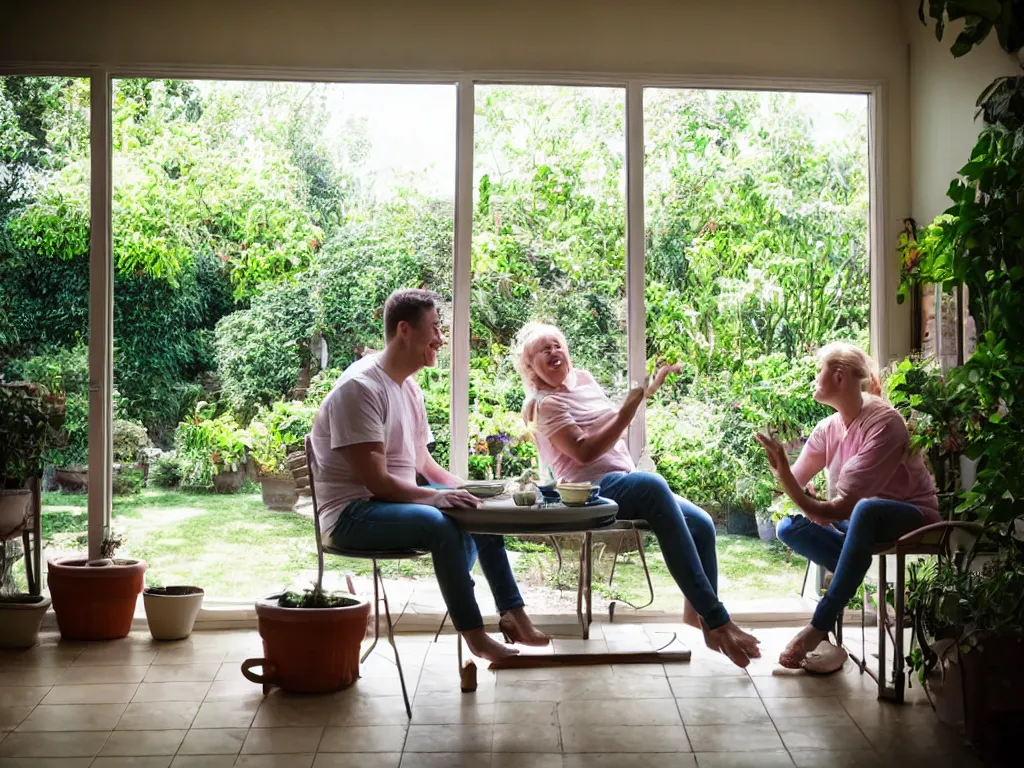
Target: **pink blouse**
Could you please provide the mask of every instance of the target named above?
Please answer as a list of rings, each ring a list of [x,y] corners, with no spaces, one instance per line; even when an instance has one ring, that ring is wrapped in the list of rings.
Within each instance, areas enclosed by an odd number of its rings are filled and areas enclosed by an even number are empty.
[[[849,496],[856,500],[867,498],[880,498],[906,502],[919,508],[927,523],[940,522],[935,484],[920,455],[909,453],[909,434],[903,418],[895,408],[877,397],[865,395],[862,410],[849,426],[845,426],[838,412],[821,421],[814,429],[793,469],[795,479],[803,488],[820,470],[825,469],[828,479],[828,497]]]

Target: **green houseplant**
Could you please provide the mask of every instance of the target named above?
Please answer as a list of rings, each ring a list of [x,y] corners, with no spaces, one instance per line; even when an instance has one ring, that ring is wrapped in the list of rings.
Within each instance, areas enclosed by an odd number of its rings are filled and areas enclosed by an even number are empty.
[[[229,412],[213,417],[211,405],[199,401],[190,417],[179,424],[175,433],[176,456],[180,467],[180,484],[186,488],[211,489],[227,493],[238,491],[245,479],[244,465],[247,461],[250,444],[250,435]]]
[[[278,401],[269,406],[260,409],[249,426],[251,454],[258,470],[264,504],[270,510],[290,511],[294,509],[297,499],[297,488],[296,481],[289,468],[288,454],[302,449],[305,437],[311,429],[316,410],[309,405],[296,401]]]
[[[918,447],[954,454],[960,450],[978,464],[975,484],[960,490],[955,515],[980,525],[984,553],[945,557],[935,565],[914,570],[908,604],[923,651],[908,661],[922,673],[926,686],[934,669],[959,669],[963,692],[963,714],[968,737],[985,753],[1005,759],[1017,750],[1017,726],[1024,711],[1018,692],[1024,684],[1024,563],[1021,534],[1024,517],[1024,475],[1018,466],[1024,451],[1024,325],[1020,321],[1024,307],[1024,75],[998,78],[977,99],[984,124],[969,160],[947,191],[953,205],[926,229],[912,269],[904,269],[904,283],[936,283],[946,290],[964,287],[978,330],[978,347],[968,361],[937,379],[909,366],[897,372],[902,404],[925,414],[925,423],[912,427]],[[994,30],[1004,51],[1018,53],[1024,40],[1024,4],[1019,0],[950,3],[939,0],[926,4],[941,41],[946,20],[964,19],[965,25],[952,48],[954,56],[962,56]]]
[[[0,501],[0,648],[28,648],[36,643],[42,618],[50,605],[50,599],[44,596],[19,595],[13,590],[12,569],[21,556],[13,539],[21,538],[29,518],[32,497],[29,481],[42,475],[43,455],[57,440],[64,415],[63,403],[57,398],[53,398],[44,386],[25,383],[0,383]]]

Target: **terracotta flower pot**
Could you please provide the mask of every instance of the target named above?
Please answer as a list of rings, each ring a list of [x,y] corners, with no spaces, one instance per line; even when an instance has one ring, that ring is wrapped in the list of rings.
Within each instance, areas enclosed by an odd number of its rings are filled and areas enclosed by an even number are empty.
[[[256,602],[259,634],[263,640],[264,658],[246,660],[242,665],[242,674],[252,682],[263,685],[265,694],[272,684],[290,692],[301,693],[323,693],[341,690],[353,684],[359,678],[360,646],[365,635],[370,606],[366,600],[351,596],[355,604],[333,608],[284,608],[277,604],[278,594]],[[254,667],[262,667],[263,675],[252,672]]]
[[[38,634],[43,617],[50,606],[52,600],[44,596],[17,595],[10,597],[0,598],[0,648],[11,649],[30,648],[38,643]]]
[[[99,566],[89,565],[88,559],[71,557],[48,561],[48,584],[59,629],[63,638],[77,640],[106,640],[126,637],[130,631],[138,596],[142,592],[147,564],[139,560],[94,561],[107,563]]]
[[[240,469],[233,471],[221,471],[214,475],[212,479],[215,492],[224,494],[237,493],[241,488],[246,478],[244,469]]]
[[[172,586],[159,588],[145,588],[143,596],[148,626],[152,635],[155,640],[178,640],[186,638],[191,634],[195,621],[202,606],[204,597],[204,590],[194,586]]]

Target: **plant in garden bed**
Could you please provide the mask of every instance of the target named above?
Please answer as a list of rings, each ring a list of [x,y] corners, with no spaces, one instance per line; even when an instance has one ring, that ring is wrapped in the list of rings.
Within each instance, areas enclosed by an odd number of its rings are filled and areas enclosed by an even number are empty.
[[[181,466],[181,484],[186,487],[207,488],[214,486],[214,477],[223,473],[239,473],[246,460],[251,440],[249,432],[241,427],[231,414],[225,413],[215,417],[211,415],[212,407],[203,401],[196,405],[191,417],[180,424],[175,433],[176,454]],[[237,479],[240,486],[242,477]]]

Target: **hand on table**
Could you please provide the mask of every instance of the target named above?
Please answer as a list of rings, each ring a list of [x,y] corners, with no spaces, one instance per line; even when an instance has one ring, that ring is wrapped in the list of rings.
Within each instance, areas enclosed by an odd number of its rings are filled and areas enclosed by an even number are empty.
[[[431,505],[440,509],[453,508],[479,508],[482,502],[465,489],[439,490],[433,500]]]

